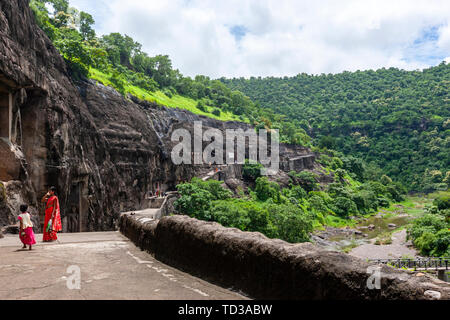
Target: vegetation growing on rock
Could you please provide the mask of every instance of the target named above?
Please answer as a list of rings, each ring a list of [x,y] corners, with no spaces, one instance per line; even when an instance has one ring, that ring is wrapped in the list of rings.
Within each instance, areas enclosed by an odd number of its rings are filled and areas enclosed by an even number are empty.
[[[413,241],[414,245],[419,249],[422,255],[431,256],[441,256],[450,257],[450,194],[447,192],[440,195],[434,200],[433,205],[426,208],[426,213],[421,217],[414,220],[408,231],[409,236]]]
[[[278,238],[290,242],[304,242],[309,240],[309,235],[314,229],[326,225],[333,225],[345,223],[351,217],[375,212],[381,207],[388,207],[392,203],[402,199],[402,190],[388,177],[378,178],[386,184],[377,181],[367,180],[358,181],[352,178],[346,170],[342,168],[344,162],[336,157],[325,156],[334,164],[334,169],[327,167],[328,171],[335,172],[335,181],[327,186],[321,186],[318,182],[315,174],[309,171],[295,172],[290,173],[291,180],[289,187],[281,189],[280,185],[264,176],[258,176],[259,166],[246,163],[244,167],[244,176],[249,184],[254,184],[249,193],[235,196],[221,186],[221,182],[213,180],[205,181],[195,178],[191,182],[178,185],[178,190],[181,196],[175,203],[175,207],[179,212],[201,220],[216,221],[227,227],[234,227],[246,231],[258,231],[272,238]]]

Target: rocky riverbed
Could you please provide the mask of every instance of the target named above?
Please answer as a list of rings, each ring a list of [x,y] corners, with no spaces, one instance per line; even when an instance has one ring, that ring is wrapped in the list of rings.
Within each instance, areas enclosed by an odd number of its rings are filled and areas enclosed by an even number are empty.
[[[392,234],[392,243],[384,245],[378,245],[374,244],[374,241],[370,243],[363,244],[359,246],[352,249],[348,254],[364,259],[392,259],[406,257],[417,257],[418,255],[411,242],[407,240],[407,234],[405,228],[399,231]]]
[[[412,257],[417,255],[411,243],[406,240],[406,229],[396,230],[405,226],[411,221],[412,217],[404,212],[400,211],[394,214],[385,210],[382,210],[373,216],[368,218],[354,218],[359,220],[355,227],[346,227],[342,228],[328,227],[323,230],[314,233],[311,237],[316,244],[329,250],[346,252],[364,259],[369,258],[396,258],[404,256],[408,256]]]

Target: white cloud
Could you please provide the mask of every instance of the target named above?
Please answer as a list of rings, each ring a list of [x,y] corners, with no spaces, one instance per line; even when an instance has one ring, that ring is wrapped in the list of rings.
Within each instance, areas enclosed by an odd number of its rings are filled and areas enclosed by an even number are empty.
[[[447,21],[447,25],[443,25],[439,30],[439,36],[438,45],[441,49],[446,51],[448,55],[449,52],[450,54],[450,21]]]
[[[445,0],[427,1],[385,1],[359,0],[339,1],[237,0],[218,1],[186,0],[163,1],[159,0],[116,0],[102,1],[70,0],[71,4],[92,14],[97,21],[96,28],[99,34],[118,32],[128,34],[143,45],[144,50],[151,55],[168,54],[171,58],[174,66],[186,75],[206,74],[212,77],[267,76],[295,75],[302,72],[311,73],[332,73],[394,66],[406,69],[416,69],[439,63],[440,59],[450,56],[450,1]],[[243,26],[247,32],[239,41],[229,30],[234,26]],[[423,30],[435,30],[437,39],[427,38]]]

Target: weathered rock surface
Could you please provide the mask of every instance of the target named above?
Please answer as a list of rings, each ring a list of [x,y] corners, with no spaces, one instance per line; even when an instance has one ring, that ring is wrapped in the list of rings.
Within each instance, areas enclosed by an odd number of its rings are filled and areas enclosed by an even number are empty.
[[[21,167],[21,162],[11,150],[11,144],[5,139],[0,139],[0,154],[5,155],[0,162],[0,176],[6,178],[5,180],[15,180],[20,179]]]
[[[225,228],[216,223],[201,221],[184,216],[163,217],[159,222],[123,214],[120,221],[120,231],[142,249],[150,252],[160,261],[225,286],[241,290],[254,298],[267,299],[429,299],[438,295],[424,294],[428,289],[441,293],[440,299],[450,299],[450,285],[429,276],[415,277],[413,273],[395,269],[384,265],[380,266],[381,274],[381,290],[369,290],[367,283],[371,275],[368,271],[369,264],[357,258],[342,253],[326,251],[310,243],[290,244],[280,240],[269,239],[262,234],[245,232],[232,228]]]
[[[174,142],[170,141],[171,134],[175,129],[184,128],[192,133],[194,121],[203,121],[204,130],[209,128],[249,130],[249,125],[237,122],[223,122],[190,113],[184,110],[166,108],[131,97],[126,99],[114,90],[91,81],[74,83],[64,61],[45,34],[35,23],[33,15],[26,0],[0,1],[0,92],[9,92],[13,101],[13,114],[11,142],[17,152],[12,152],[9,144],[0,143],[0,181],[16,181],[21,184],[20,197],[12,197],[13,192],[7,192],[6,198],[0,198],[0,225],[15,223],[20,202],[28,203],[42,225],[43,209],[38,201],[52,184],[57,187],[63,217],[69,215],[76,231],[94,231],[111,230],[115,228],[120,212],[144,209],[146,196],[159,188],[164,191],[173,190],[176,184],[208,172],[212,168],[185,165],[175,166],[169,158]],[[280,154],[286,158],[310,153],[306,148],[286,145],[280,147]],[[311,168],[317,167],[312,155],[295,164]],[[225,177],[239,179],[239,172],[227,172]]]
[[[441,293],[437,291],[430,290],[426,290],[424,294],[426,298],[428,298],[430,300],[440,300],[441,298]]]
[[[327,227],[329,226],[325,227],[325,230],[319,231],[315,233],[316,236],[321,238],[322,239],[329,240],[329,239],[341,236],[351,237],[353,235],[359,236],[363,236],[363,234],[361,231],[354,229],[349,228],[351,227],[343,228]]]
[[[19,198],[6,190],[6,196],[0,197],[0,225],[15,223],[19,205],[26,202],[42,219],[43,211],[38,201],[51,184],[57,187],[63,216],[67,213],[76,213],[80,231],[113,230],[121,211],[140,209],[145,196],[158,186],[169,189],[182,179],[187,180],[196,174],[193,167],[179,166],[175,168],[169,160],[171,147],[169,137],[173,126],[182,125],[192,126],[193,121],[201,120],[207,125],[221,128],[242,126],[236,123],[226,124],[181,110],[163,108],[153,104],[127,100],[115,91],[92,82],[74,83],[71,79],[65,63],[51,42],[36,24],[26,0],[0,1],[0,88],[14,97],[12,132],[21,131],[21,136],[10,142],[0,140],[0,179],[7,186],[11,180],[22,184]],[[11,142],[24,157],[20,158],[11,149]]]
[[[4,234],[19,234],[20,230],[20,227],[17,225],[11,225],[3,228],[1,233]]]

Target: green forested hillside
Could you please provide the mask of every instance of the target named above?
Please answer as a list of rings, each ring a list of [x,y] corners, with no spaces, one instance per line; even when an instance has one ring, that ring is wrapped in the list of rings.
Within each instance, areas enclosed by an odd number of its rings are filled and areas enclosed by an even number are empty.
[[[372,180],[384,174],[402,182],[411,190],[423,190],[446,189],[450,180],[450,134],[449,103],[450,65],[444,64],[420,72],[416,71],[410,72],[394,69],[314,76],[303,74],[293,77],[276,78],[226,79],[214,80],[202,75],[191,78],[182,75],[180,71],[173,68],[170,58],[164,55],[151,57],[141,50],[141,45],[129,36],[115,33],[98,37],[92,27],[94,20],[90,14],[70,7],[68,0],[31,0],[30,4],[39,25],[47,34],[66,61],[74,79],[90,78],[114,87],[125,96],[131,94],[144,100],[154,101],[167,106],[181,108],[222,120],[235,120],[249,122],[257,128],[279,129],[281,142],[311,146],[312,142],[322,148],[337,149],[345,154],[357,156],[370,164],[367,168],[367,180]]]
[[[404,71],[393,68],[370,71],[344,72],[340,74],[315,76],[300,74],[294,77],[275,78],[221,79],[231,89],[241,91],[263,107],[268,108],[291,119],[299,120],[302,127],[318,142],[319,146],[339,150],[347,154],[352,154],[381,167],[386,174],[401,181],[411,190],[447,189],[450,177],[450,65],[443,62],[439,65],[422,71]]]

